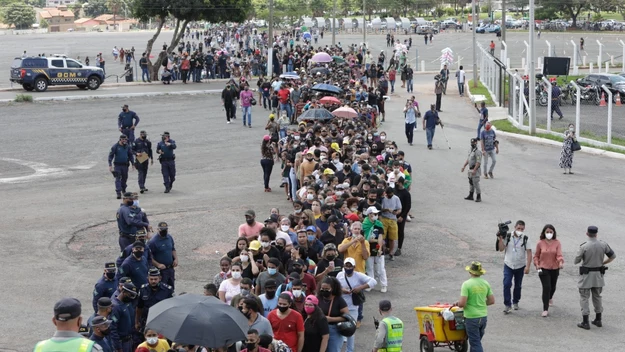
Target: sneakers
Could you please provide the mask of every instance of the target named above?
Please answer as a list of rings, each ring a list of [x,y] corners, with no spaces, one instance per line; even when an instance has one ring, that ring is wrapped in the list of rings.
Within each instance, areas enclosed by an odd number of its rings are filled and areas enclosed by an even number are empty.
[[[401,254],[401,249],[398,248],[395,253],[394,255],[397,256],[401,256],[402,252]]]
[[[505,306],[504,310],[502,311],[506,314],[509,314],[511,311],[511,307],[509,306]]]
[[[412,219],[410,215],[409,214],[406,218],[407,223],[408,222],[411,222]]]
[[[548,311],[543,311],[541,315],[543,317],[547,317],[548,315]]]
[[[381,291],[379,292],[383,293],[386,293],[387,291],[387,286],[382,286]],[[594,325],[594,320],[593,323]]]
[[[554,304],[553,299],[550,299],[549,302],[549,306],[553,306]]]
[[[231,124],[231,121],[227,121],[227,124]]]
[[[493,173],[491,172],[489,172],[489,175],[491,179],[494,178]]]
[[[486,179],[490,178],[489,177],[487,173],[484,173],[484,178]]]
[[[513,309],[515,310],[519,310],[519,305],[517,304],[513,304]]]

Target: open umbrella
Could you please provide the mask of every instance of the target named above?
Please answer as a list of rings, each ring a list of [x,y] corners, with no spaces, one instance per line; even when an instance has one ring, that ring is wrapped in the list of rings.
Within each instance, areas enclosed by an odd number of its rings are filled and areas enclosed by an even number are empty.
[[[312,62],[324,63],[328,63],[333,61],[332,57],[328,54],[324,52],[321,52],[317,53],[311,58]]]
[[[149,309],[146,327],[157,331],[170,340],[186,344],[198,345],[210,348],[216,348],[223,347],[244,339],[249,328],[247,319],[235,308],[222,302],[215,297],[192,294],[187,294],[163,300]]]
[[[280,75],[279,77],[283,79],[300,79],[300,76],[295,72],[285,72],[285,73]]]
[[[332,57],[333,61],[334,61],[338,63],[344,63],[345,61],[345,59],[343,57],[339,56],[334,56]]]
[[[310,32],[305,32],[302,34],[302,38],[305,40],[309,40],[310,41],[312,37]]]
[[[328,69],[324,67],[317,67],[310,70],[310,73],[314,75],[318,73],[325,75],[329,73],[329,69]]]
[[[297,119],[299,121],[309,120],[314,121],[322,121],[329,120],[333,118],[333,116],[331,112],[325,109],[321,108],[316,108],[318,109],[310,109],[303,112]]]
[[[323,104],[339,104],[341,103],[340,100],[335,97],[331,96],[327,96],[322,98],[321,97],[320,102]]]
[[[332,113],[335,117],[348,118],[354,118],[358,116],[358,113],[353,109],[347,106],[345,106],[337,109],[332,112]]]
[[[312,90],[334,94],[340,94],[342,91],[342,89],[338,87],[328,84],[318,84],[314,86],[313,85]]]

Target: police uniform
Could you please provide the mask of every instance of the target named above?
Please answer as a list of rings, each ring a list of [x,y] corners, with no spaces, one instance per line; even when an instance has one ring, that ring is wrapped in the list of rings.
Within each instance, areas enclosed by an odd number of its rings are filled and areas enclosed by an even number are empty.
[[[111,147],[108,158],[109,167],[114,166],[113,175],[115,178],[115,186],[117,197],[120,200],[122,192],[126,192],[129,165],[133,163],[134,159],[131,147],[126,143],[121,143],[128,140],[126,135],[122,134],[119,139],[119,141]]]
[[[103,352],[114,352],[112,348],[111,341],[109,336],[100,336],[92,332],[91,332],[88,338],[96,343],[101,347]],[[110,323],[112,322],[105,317],[101,316],[96,316],[92,321],[92,325],[93,327],[110,329]]]
[[[118,210],[116,215],[119,233],[119,241],[120,251],[122,251],[128,246],[135,242],[136,231],[140,228],[148,227],[149,223],[141,219],[140,209],[132,208],[132,204],[129,203],[133,196],[129,191],[124,194],[124,204],[122,204]]]
[[[174,288],[175,286],[175,270],[173,265],[174,261],[175,244],[172,236],[167,232],[168,228],[168,224],[165,222],[160,222],[158,225],[159,234],[152,237],[148,242],[147,246],[150,250],[155,261],[165,266],[165,268],[160,270],[160,274],[162,278],[162,282]],[[160,231],[165,231],[163,236]]]
[[[133,324],[135,312],[135,308],[131,302],[124,302],[119,299],[119,297],[112,298],[113,306],[111,315],[110,336],[111,343],[114,350],[121,350],[124,352],[132,352],[132,332],[134,327]],[[136,286],[132,283],[125,283],[121,292],[127,292],[131,296],[137,296],[137,291]]]
[[[589,300],[592,293],[592,298],[596,319],[591,322],[595,325],[601,328],[601,314],[603,310],[601,293],[605,284],[603,275],[607,269],[604,264],[604,255],[613,260],[616,256],[614,252],[607,243],[596,238],[598,230],[597,226],[589,226],[587,230],[589,236],[588,241],[581,244],[579,249],[575,258],[575,264],[581,263],[580,272],[580,277],[578,283],[578,287],[580,295],[580,301],[583,318],[583,322],[578,324],[579,328],[589,329],[588,318],[590,313]]]
[[[134,129],[138,124],[140,120],[138,116],[135,112],[128,110],[128,105],[125,105],[121,108],[128,111],[123,111],[119,114],[118,119],[118,127],[124,135],[128,136],[130,144],[134,143],[135,138],[134,137]]]
[[[137,308],[140,315],[140,323],[142,327],[145,326],[149,309],[156,304],[165,299],[173,297],[174,290],[171,286],[159,281],[156,287],[152,287],[149,283],[142,286],[139,292],[139,299]],[[155,268],[151,268],[149,271],[149,277],[157,277],[161,275],[159,269]]]
[[[476,202],[481,202],[480,176],[480,168],[482,157],[481,153],[477,147],[477,139],[471,139],[471,148],[466,162],[469,168],[467,176],[468,176],[470,188],[470,192],[466,200],[474,200],[473,196],[476,192]],[[475,168],[476,172],[472,173]]]
[[[379,304],[379,308],[380,312],[386,312],[388,315],[383,318],[378,327],[374,344],[374,351],[383,352],[401,352],[402,350],[404,325],[402,321],[394,316],[390,313],[391,307],[391,302],[387,300],[382,300]]]
[[[172,187],[175,180],[176,173],[175,162],[175,156],[174,151],[176,148],[176,142],[170,138],[167,142],[169,145],[163,140],[159,142],[156,149],[157,153],[161,155],[159,157],[159,161],[161,164],[161,170],[164,182],[165,189],[165,193],[169,193]],[[165,139],[165,137],[169,137],[169,132],[163,132],[163,139]]]
[[[98,316],[102,316],[106,318],[110,315],[110,311],[107,315],[99,314],[100,312],[101,314],[101,309],[107,309],[112,308],[112,301],[110,297],[101,297],[98,301],[97,306],[98,304],[98,310],[88,318],[86,326],[87,326],[88,331],[88,335],[87,337],[94,333],[93,332],[93,327],[92,323],[94,318]],[[115,291],[111,294],[111,298],[113,295],[116,291]]]
[[[147,175],[149,163],[153,161],[152,144],[150,140],[146,138],[139,138],[134,141],[133,150],[134,154],[143,153],[148,155],[148,159],[141,163],[137,160],[135,165],[138,173],[138,183],[141,194],[149,190],[145,186],[145,182]],[[141,131],[140,134],[146,134],[146,131]]]
[[[559,115],[559,119],[563,119],[563,115],[560,109],[560,103],[559,98],[561,94],[561,89],[554,83],[553,87],[552,88],[552,95],[550,115],[552,120],[553,118],[553,113],[555,112]]]
[[[100,278],[97,282],[94,287],[92,303],[94,312],[97,312],[97,306],[98,300],[102,297],[111,297],[117,288],[118,284],[118,281],[115,274],[116,270],[116,263],[110,262],[106,262],[104,269],[106,271]],[[107,275],[111,273],[114,275]]]
[[[123,261],[127,258],[132,255],[132,251],[134,243],[127,246],[120,254],[115,264],[119,267],[123,264]],[[145,229],[138,229],[136,235],[136,240],[145,244],[145,239],[139,239],[139,237],[147,237],[147,233],[146,233]],[[144,257],[146,257],[148,264],[152,264],[152,255],[150,249],[146,245],[144,253]]]
[[[148,272],[150,265],[147,261],[144,251],[145,245],[138,241],[133,244],[133,252],[139,249],[143,251],[143,252],[140,258],[136,258],[134,254],[126,258],[118,269],[117,277],[119,278],[123,276],[129,277],[134,285],[137,287],[140,287],[148,282],[147,278]]]

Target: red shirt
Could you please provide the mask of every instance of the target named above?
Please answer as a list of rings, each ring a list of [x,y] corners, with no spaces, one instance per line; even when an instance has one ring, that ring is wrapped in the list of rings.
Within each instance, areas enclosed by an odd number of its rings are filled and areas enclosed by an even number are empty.
[[[305,273],[303,278],[301,279],[302,283],[306,285],[306,295],[315,295],[317,290],[317,284],[315,279],[314,276],[308,273]]]
[[[288,101],[288,97],[289,99],[290,92],[288,89],[284,88],[278,91],[278,96],[281,104],[286,104]]]
[[[278,318],[278,309],[275,309],[268,314],[267,318],[271,324],[274,334],[274,338],[282,341],[290,347],[292,351],[298,351],[298,333],[304,331],[304,326],[303,319],[300,313],[292,309],[288,315],[283,319]]]

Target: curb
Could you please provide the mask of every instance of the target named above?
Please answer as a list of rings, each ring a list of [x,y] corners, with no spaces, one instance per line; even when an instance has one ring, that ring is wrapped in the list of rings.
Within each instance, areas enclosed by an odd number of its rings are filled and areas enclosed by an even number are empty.
[[[105,99],[118,98],[141,97],[151,97],[171,95],[189,95],[212,94],[216,94],[221,92],[221,89],[215,89],[211,90],[178,91],[168,92],[151,92],[129,93],[118,94],[96,95],[68,96],[46,97],[34,98],[33,102],[54,101],[75,101],[86,100]],[[9,103],[14,102],[14,99],[0,99],[0,103]]]
[[[104,83],[99,86],[105,88],[110,87],[121,87],[144,86],[150,86],[155,84],[153,83],[136,81],[134,82],[105,83]],[[0,88],[0,92],[25,91],[22,87],[18,85],[17,87]],[[210,80],[202,83],[206,84],[226,82],[230,79],[216,79]],[[52,86],[48,88],[48,91],[65,90],[67,86]],[[152,81],[155,82],[161,82],[159,81]]]

